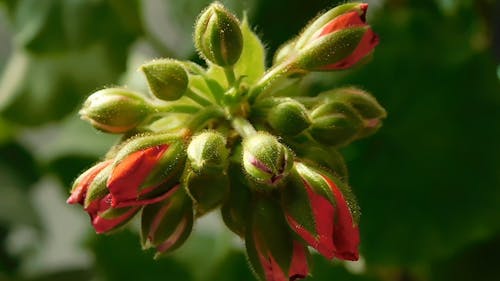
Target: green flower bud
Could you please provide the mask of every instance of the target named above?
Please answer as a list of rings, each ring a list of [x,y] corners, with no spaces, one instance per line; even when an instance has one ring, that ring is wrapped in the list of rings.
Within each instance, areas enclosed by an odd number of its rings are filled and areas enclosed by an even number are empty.
[[[142,95],[125,89],[117,88],[108,88],[96,92],[88,97],[79,113],[82,119],[88,120],[96,129],[106,132],[119,134],[127,132],[137,127],[149,114],[153,109]]]
[[[344,145],[353,140],[362,127],[363,123],[361,117],[351,106],[341,102],[331,102],[322,104],[311,111],[312,124],[309,131],[314,139],[326,145],[333,146],[339,146]]]
[[[223,171],[215,172],[204,170],[200,172],[196,172],[188,167],[185,172],[183,180],[183,184],[187,192],[195,203],[197,212],[200,215],[204,214],[220,205],[227,196],[229,189],[229,180],[227,174]]]
[[[195,28],[194,39],[196,47],[202,56],[213,63],[222,66],[231,66],[237,62],[241,54],[243,47],[243,38],[238,19],[224,8],[222,4],[215,2],[208,7],[199,17],[196,23]]]
[[[293,155],[289,148],[288,148],[279,142],[276,137],[264,132],[259,132],[244,139],[243,146],[243,166],[246,172],[256,181],[260,183],[264,183],[270,185],[275,185],[279,183],[281,179],[287,175],[293,164]]]
[[[276,100],[277,102],[274,106],[270,108],[267,118],[269,125],[277,132],[281,135],[292,136],[299,134],[310,126],[311,122],[309,115],[305,107],[299,102],[291,98],[281,98]]]
[[[188,86],[189,79],[186,71],[180,62],[170,59],[160,59],[144,64],[140,68],[144,73],[152,93],[161,100],[170,101],[176,100],[182,97]]]
[[[229,229],[241,237],[244,237],[249,219],[250,206],[252,199],[251,189],[250,186],[252,184],[242,170],[239,164],[231,162],[228,168],[228,174],[230,182],[231,183],[228,197],[223,204],[221,208],[221,214],[224,222]]]
[[[284,61],[291,56],[296,53],[295,48],[296,41],[288,41],[278,48],[278,49],[275,53],[273,60],[273,64],[278,64]]]
[[[342,88],[329,91],[319,94],[318,98],[325,101],[337,101],[345,103],[349,105],[356,110],[356,112],[363,118],[363,125],[355,138],[358,139],[374,133],[381,127],[382,121],[387,115],[385,110],[372,95],[362,90],[352,87],[347,88]]]
[[[226,141],[224,137],[221,133],[214,131],[206,131],[193,137],[187,149],[187,154],[191,167],[197,172],[205,170],[222,170],[226,165],[229,153],[229,151],[226,147]]]
[[[191,201],[183,189],[178,186],[169,192],[171,195],[161,202],[145,206],[142,213],[141,226],[141,241],[144,249],[155,247],[156,251],[155,259],[180,247],[187,239],[191,232],[193,224],[193,214]]]

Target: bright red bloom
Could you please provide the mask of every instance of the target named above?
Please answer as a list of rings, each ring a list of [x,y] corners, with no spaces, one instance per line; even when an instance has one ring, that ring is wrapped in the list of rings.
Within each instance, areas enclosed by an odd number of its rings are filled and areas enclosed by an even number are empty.
[[[287,187],[287,192],[283,192],[283,206],[285,210],[285,216],[291,228],[311,246],[324,256],[330,259],[335,257],[346,260],[357,260],[359,257],[358,247],[359,241],[359,232],[352,215],[345,197],[338,185],[334,181],[331,176],[314,169],[308,167],[300,163],[296,163],[294,169],[292,184]],[[293,193],[303,195],[301,196],[289,196],[285,193]],[[311,223],[310,218],[314,219]],[[305,195],[305,198],[299,198]]]
[[[174,161],[178,162],[177,155],[172,155],[168,153],[173,147],[168,144],[160,144],[133,152],[129,154],[118,162],[113,168],[110,176],[107,182],[107,187],[112,195],[112,199],[111,203],[113,207],[118,207],[133,206],[151,204],[162,200],[165,194],[172,186],[166,186],[162,184],[174,178],[178,173],[169,173],[168,169],[173,166],[169,159],[164,159],[174,157]]]

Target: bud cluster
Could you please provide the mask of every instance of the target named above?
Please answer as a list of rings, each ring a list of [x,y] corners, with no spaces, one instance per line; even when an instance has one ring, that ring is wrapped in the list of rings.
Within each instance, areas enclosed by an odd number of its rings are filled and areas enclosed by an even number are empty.
[[[258,279],[271,281],[294,280],[308,277],[311,268],[308,247],[314,248],[327,259],[357,260],[359,239],[358,224],[359,209],[348,185],[347,169],[341,155],[336,149],[374,133],[380,126],[387,113],[372,95],[357,88],[339,88],[319,93],[304,93],[289,98],[280,91],[288,81],[315,71],[329,71],[345,69],[367,59],[379,41],[366,21],[367,3],[351,3],[340,5],[314,20],[294,39],[285,44],[275,55],[274,64],[267,72],[264,66],[264,48],[245,20],[241,22],[220,3],[214,3],[202,12],[195,25],[194,40],[198,52],[207,64],[206,69],[192,62],[169,59],[157,59],[140,66],[150,89],[150,94],[138,93],[125,88],[105,88],[90,95],[80,111],[81,117],[97,129],[108,133],[123,134],[120,142],[110,149],[105,158],[76,179],[67,202],[82,205],[97,233],[108,233],[120,228],[140,213],[142,246],[146,249],[154,247],[158,258],[180,247],[188,238],[196,218],[220,207],[221,215],[228,228],[245,240],[248,259]]]

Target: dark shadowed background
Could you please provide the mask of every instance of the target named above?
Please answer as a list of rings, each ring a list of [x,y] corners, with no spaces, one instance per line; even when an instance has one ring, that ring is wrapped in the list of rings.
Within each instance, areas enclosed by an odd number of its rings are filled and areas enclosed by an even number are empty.
[[[347,71],[318,74],[308,79],[308,87],[317,92],[339,86],[356,85],[373,93],[388,112],[388,117],[378,134],[343,149],[350,171],[350,180],[363,212],[361,219],[361,261],[348,263],[330,262],[316,255],[313,276],[307,280],[370,280],[391,281],[500,280],[500,114],[500,2],[492,0],[371,0],[368,20],[382,39],[370,64]],[[162,56],[197,60],[191,38],[193,21],[209,0],[178,1],[174,0],[0,0],[0,280],[76,280],[168,280],[205,281],[254,280],[246,264],[241,241],[224,228],[216,212],[199,221],[191,238],[177,253],[159,261],[152,260],[152,252],[141,252],[136,225],[112,236],[99,236],[94,233],[84,212],[77,207],[64,204],[71,182],[82,171],[103,155],[116,138],[97,132],[76,116],[79,105],[90,92],[111,85],[124,85],[137,90],[144,89],[144,81],[136,67],[149,59]],[[335,6],[339,1],[305,0],[228,0],[223,2],[240,16],[247,9],[250,21],[267,46],[270,59],[278,46],[298,32],[318,12]]]

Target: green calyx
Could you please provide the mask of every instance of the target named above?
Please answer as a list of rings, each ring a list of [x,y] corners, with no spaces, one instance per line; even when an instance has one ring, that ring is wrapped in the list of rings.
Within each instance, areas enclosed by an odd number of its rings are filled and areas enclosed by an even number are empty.
[[[191,166],[196,172],[212,170],[223,170],[227,163],[229,151],[226,147],[226,141],[223,135],[216,131],[205,131],[193,137],[187,149],[187,155]]]

